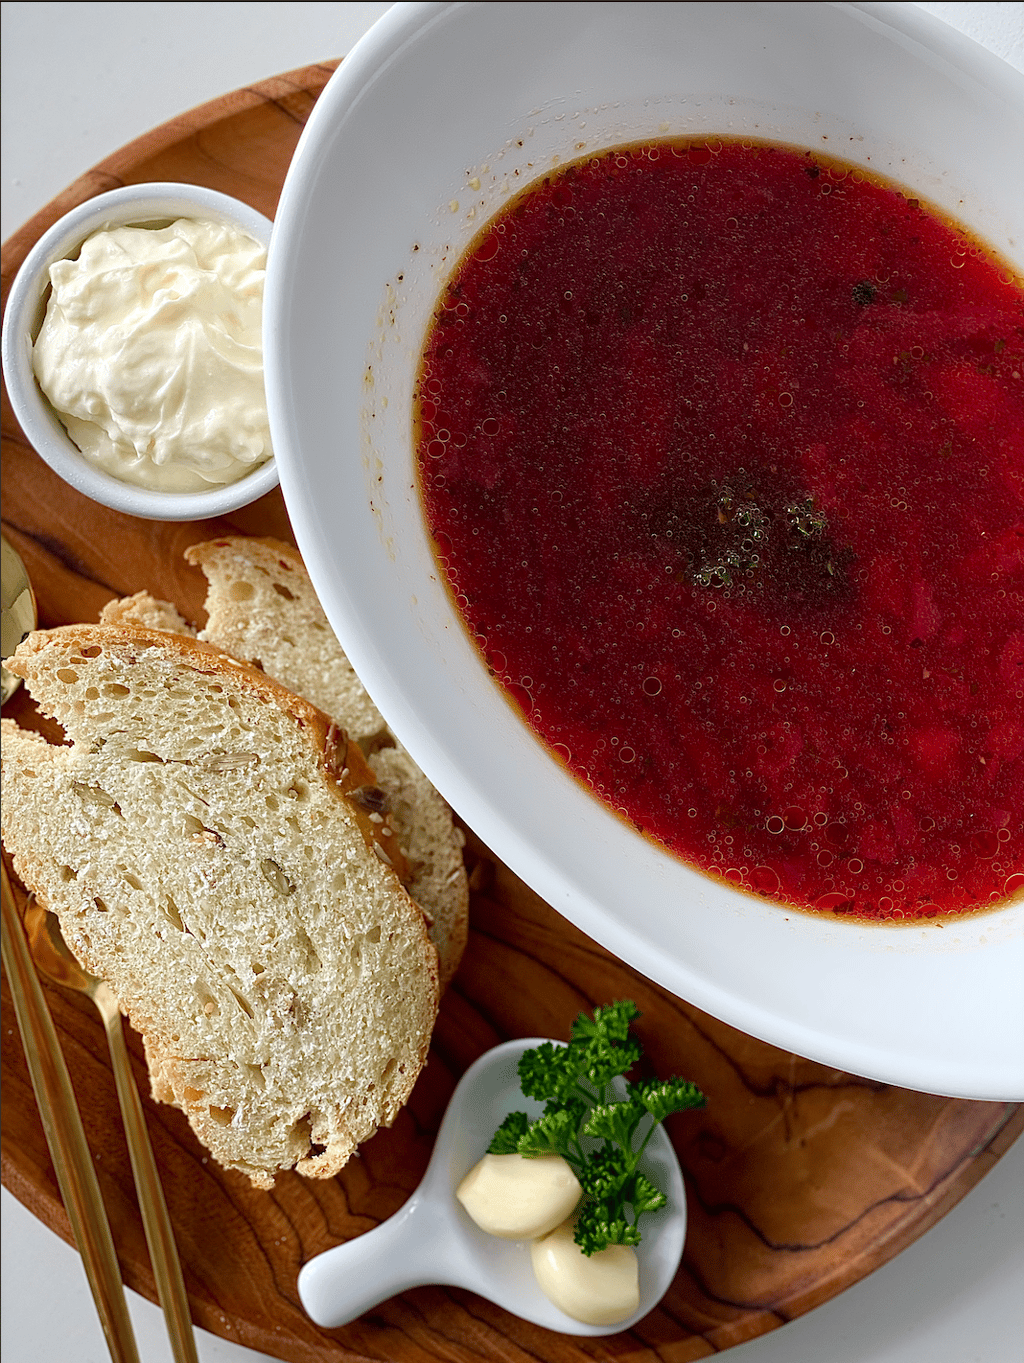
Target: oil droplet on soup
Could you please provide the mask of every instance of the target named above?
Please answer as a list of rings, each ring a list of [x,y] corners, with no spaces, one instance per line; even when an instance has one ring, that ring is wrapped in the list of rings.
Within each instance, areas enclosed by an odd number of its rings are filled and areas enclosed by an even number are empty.
[[[708,874],[804,910],[895,921],[967,912],[1022,892],[1024,834],[1024,288],[1006,265],[899,188],[812,153],[769,144],[718,140],[621,148],[568,165],[523,191],[473,243],[448,282],[426,336],[416,406],[421,501],[453,601],[511,702],[582,783],[642,833]]]

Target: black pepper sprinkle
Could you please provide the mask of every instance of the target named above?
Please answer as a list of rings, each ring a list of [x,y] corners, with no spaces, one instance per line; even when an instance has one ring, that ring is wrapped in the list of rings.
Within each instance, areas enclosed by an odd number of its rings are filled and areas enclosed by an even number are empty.
[[[857,305],[865,306],[873,302],[876,296],[876,290],[873,285],[866,281],[862,281],[854,285],[852,291],[853,300]]]

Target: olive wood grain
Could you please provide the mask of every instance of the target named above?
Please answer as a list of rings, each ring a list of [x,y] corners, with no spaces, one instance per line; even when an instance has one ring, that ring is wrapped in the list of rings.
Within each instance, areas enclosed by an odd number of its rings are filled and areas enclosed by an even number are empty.
[[[685,1363],[756,1337],[832,1297],[910,1244],[972,1188],[1024,1128],[1024,1107],[932,1097],[859,1079],[790,1055],[737,1032],[650,983],[561,919],[469,833],[473,923],[467,955],[441,1007],[428,1065],[393,1129],[377,1134],[335,1179],[321,1182],[283,1175],[269,1194],[209,1161],[180,1112],[145,1099],[145,1112],[179,1245],[194,1320],[206,1330],[294,1363],[466,1361],[585,1363],[586,1359]],[[708,1109],[668,1121],[687,1180],[690,1226],[683,1266],[663,1303],[634,1330],[591,1341],[550,1334],[464,1291],[423,1287],[396,1297],[342,1330],[321,1331],[300,1310],[295,1277],[306,1258],[373,1227],[400,1207],[422,1176],[446,1102],[464,1068],[492,1044],[523,1035],[565,1036],[577,1011],[624,996],[638,1001],[646,1070],[690,1076],[708,1093]],[[228,531],[294,539],[279,491],[224,520],[187,524],[156,523],[119,516],[84,499],[57,479],[26,444],[3,396],[3,528],[32,574],[42,626],[94,619],[108,599],[146,588],[201,622],[206,578],[183,561],[187,545]],[[39,234],[71,206],[115,185],[159,179],[187,181],[224,189],[271,216],[304,120],[336,64],[329,62],[282,76],[194,110],[140,138],[78,180],[3,245],[3,291]],[[45,984],[94,1154],[126,1284],[156,1301],[102,1024],[90,1001]],[[71,1236],[35,1103],[5,979],[2,998],[2,1182],[45,1224],[70,1243]],[[4,712],[45,729],[22,688]],[[142,1093],[148,1092],[140,1042],[129,1033],[133,1065]]]

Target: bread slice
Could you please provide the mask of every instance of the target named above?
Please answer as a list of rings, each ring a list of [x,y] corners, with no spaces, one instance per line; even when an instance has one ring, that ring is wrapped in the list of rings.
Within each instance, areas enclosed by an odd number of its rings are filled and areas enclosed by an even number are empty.
[[[437,959],[422,914],[401,886],[388,846],[396,840],[385,819],[370,817],[360,793],[375,787],[361,754],[324,714],[256,670],[188,636],[125,626],[68,626],[30,634],[8,662],[44,710],[64,726],[67,747],[3,720],[2,838],[25,885],[59,916],[68,945],[86,968],[107,980],[145,1041],[157,1096],[180,1105],[200,1140],[221,1163],[267,1188],[280,1169],[329,1178],[343,1166],[359,1143],[397,1116],[425,1060],[438,1003]]]
[[[450,808],[393,734],[357,676],[332,629],[297,550],[277,540],[248,537],[228,537],[191,546],[184,554],[188,562],[201,567],[210,584],[206,601],[207,622],[199,637],[260,668],[291,690],[313,702],[360,744],[386,796],[410,866],[406,888],[425,912],[439,957],[442,990],[451,981],[465,949],[468,935],[469,891],[463,856],[464,835],[454,824]]]
[[[196,544],[185,550],[185,561],[202,569],[210,583],[206,602],[207,622],[199,637],[256,666],[333,717],[344,716],[344,728],[366,754],[392,741],[385,721],[340,646],[319,601],[297,549],[274,539],[238,536]]]

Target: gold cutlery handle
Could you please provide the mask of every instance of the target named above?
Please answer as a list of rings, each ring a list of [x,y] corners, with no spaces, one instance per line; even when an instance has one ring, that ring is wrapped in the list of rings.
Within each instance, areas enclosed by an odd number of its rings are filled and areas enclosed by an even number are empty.
[[[84,1265],[113,1363],[140,1363],[109,1223],[70,1080],[51,1016],[20,924],[5,864],[2,868],[2,955],[40,1113],[63,1200]]]
[[[164,1313],[175,1363],[198,1363],[190,1310],[171,1224],[138,1090],[135,1083],[118,1006],[108,986],[101,986],[108,996],[101,1005],[107,1032],[113,1069],[144,1227],[159,1298]]]

